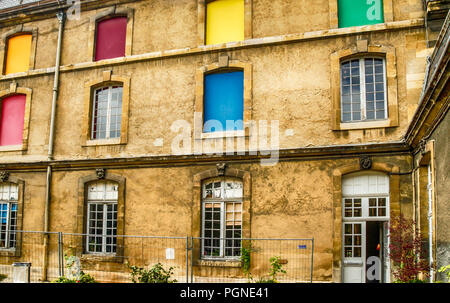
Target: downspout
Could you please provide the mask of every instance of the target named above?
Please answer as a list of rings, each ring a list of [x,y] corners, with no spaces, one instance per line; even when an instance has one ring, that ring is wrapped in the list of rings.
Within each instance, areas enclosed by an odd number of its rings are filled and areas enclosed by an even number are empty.
[[[428,234],[429,240],[429,255],[430,277],[430,283],[433,283],[434,277],[434,272],[433,265],[434,267],[433,252],[433,222],[432,201],[432,181],[431,174],[432,170],[431,169],[431,162],[428,166],[428,182],[427,186],[428,192],[428,222],[429,236]]]
[[[61,55],[61,49],[63,34],[65,19],[65,15],[64,11],[59,11],[56,15],[59,22],[59,28],[57,45],[56,56],[53,91],[51,112],[48,154],[49,165],[47,166],[46,187],[46,196],[44,214],[44,245],[43,262],[42,281],[46,281],[47,279],[48,260],[49,224],[49,218],[51,194],[52,168],[50,163],[53,159],[53,153],[54,139],[55,127],[56,105],[58,96],[59,88],[60,63]]]

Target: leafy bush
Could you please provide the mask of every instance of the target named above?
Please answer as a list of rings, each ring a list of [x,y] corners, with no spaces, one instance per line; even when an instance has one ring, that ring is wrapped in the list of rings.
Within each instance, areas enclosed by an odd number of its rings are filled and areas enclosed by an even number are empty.
[[[68,273],[69,277],[63,276],[51,282],[54,283],[98,283],[91,275],[87,274],[80,270],[80,266],[78,258],[72,255],[70,257],[66,255],[64,257],[66,262],[66,266]]]
[[[241,255],[240,259],[242,264],[242,268],[244,273],[250,281],[251,279],[252,281],[252,276],[249,270],[250,270],[250,253],[253,251],[251,245],[250,245],[247,247],[242,246],[241,249]]]
[[[272,256],[269,260],[271,264],[271,268],[268,274],[269,278],[261,278],[255,281],[257,283],[279,283],[277,279],[277,275],[280,273],[286,274],[286,272],[283,268],[283,264],[281,262],[281,257],[277,256],[273,257]]]
[[[161,263],[158,263],[148,270],[140,267],[127,265],[131,271],[131,279],[133,283],[174,283],[178,280],[169,280],[173,274],[173,267],[171,267],[167,270],[164,269]]]
[[[80,276],[78,279],[74,278],[75,279],[70,279],[66,277],[60,277],[51,283],[98,283],[91,275],[87,274],[86,274],[82,271],[80,272]]]
[[[427,278],[429,275],[430,267],[425,257],[426,255],[422,245],[422,238],[413,220],[408,220],[401,216],[392,219],[390,229],[390,252],[389,256],[394,263],[393,274],[399,283],[418,283],[419,279],[419,274],[423,274]]]
[[[1,274],[0,275],[0,282],[6,279],[7,277],[7,275]]]

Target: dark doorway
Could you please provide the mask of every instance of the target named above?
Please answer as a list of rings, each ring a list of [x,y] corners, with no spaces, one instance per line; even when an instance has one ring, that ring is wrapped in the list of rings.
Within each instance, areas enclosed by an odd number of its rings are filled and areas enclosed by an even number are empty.
[[[366,283],[380,283],[382,275],[383,277],[382,270],[382,256],[381,252],[383,251],[382,242],[382,226],[383,228],[382,222],[371,221],[367,221],[366,224]],[[375,265],[377,266],[378,278],[371,276],[371,278],[368,277],[368,268]],[[378,258],[376,263],[368,264],[367,260],[371,257],[376,257]]]

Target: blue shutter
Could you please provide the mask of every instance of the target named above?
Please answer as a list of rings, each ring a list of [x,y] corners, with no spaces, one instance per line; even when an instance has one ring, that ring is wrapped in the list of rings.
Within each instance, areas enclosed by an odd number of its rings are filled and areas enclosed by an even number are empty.
[[[216,120],[220,122],[223,127],[220,129],[212,128],[208,127],[204,128],[204,132],[209,132],[229,130],[243,130],[243,92],[244,86],[243,75],[243,71],[234,71],[236,72],[218,73],[210,74],[205,76],[204,85],[204,122],[212,120]],[[226,122],[228,120],[234,120],[235,128],[227,127]]]

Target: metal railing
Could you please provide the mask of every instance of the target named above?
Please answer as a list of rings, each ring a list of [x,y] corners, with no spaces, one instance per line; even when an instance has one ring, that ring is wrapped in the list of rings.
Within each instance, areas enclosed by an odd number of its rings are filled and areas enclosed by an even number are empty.
[[[238,239],[240,247],[234,251],[234,257],[220,256],[205,256],[203,246],[206,239],[191,237],[149,236],[105,236],[96,243],[114,243],[112,252],[105,252],[106,245],[101,246],[100,252],[93,252],[89,240],[95,235],[56,232],[14,231],[18,236],[15,249],[0,248],[0,275],[7,276],[2,282],[12,282],[14,262],[31,262],[30,283],[52,282],[63,276],[69,277],[73,268],[68,266],[68,259],[77,261],[78,270],[90,275],[98,282],[115,283],[131,283],[131,266],[148,269],[159,262],[165,270],[171,269],[172,273],[170,279],[185,283],[212,283],[221,282],[231,283],[264,282],[270,281],[298,283],[303,282],[313,282],[313,265],[314,239]],[[223,239],[224,244],[229,240]]]

